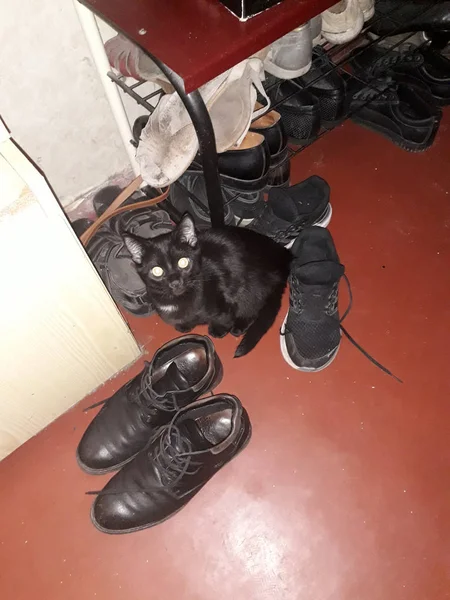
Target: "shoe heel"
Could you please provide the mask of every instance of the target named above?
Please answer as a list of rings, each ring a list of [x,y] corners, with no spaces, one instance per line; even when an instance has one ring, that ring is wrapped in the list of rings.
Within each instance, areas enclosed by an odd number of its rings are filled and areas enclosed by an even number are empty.
[[[266,189],[269,189],[273,187],[288,187],[290,182],[290,161],[288,158],[288,148],[286,148],[276,157],[276,161],[271,162],[271,164],[268,175],[268,179]]]

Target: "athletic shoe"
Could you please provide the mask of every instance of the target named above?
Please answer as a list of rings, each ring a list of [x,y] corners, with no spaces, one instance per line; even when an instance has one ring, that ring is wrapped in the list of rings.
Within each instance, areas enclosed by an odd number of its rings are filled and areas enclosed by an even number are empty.
[[[433,144],[441,119],[441,113],[437,108],[436,103],[428,88],[419,81],[409,76],[397,74],[395,78],[386,77],[371,81],[368,86],[361,85],[359,81],[352,80],[349,86],[351,119],[356,123],[387,138],[399,147],[411,152],[420,152],[426,150]]]
[[[289,309],[281,328],[280,342],[282,354],[287,363],[296,370],[305,371],[319,371],[325,368],[334,360],[340,346],[340,321],[338,309],[338,290],[339,282],[345,271],[344,266],[340,264],[332,237],[328,230],[317,227],[310,227],[303,230],[298,236],[292,248],[293,258],[289,280],[290,290],[290,298]]]
[[[267,236],[286,247],[290,248],[301,230],[312,225],[317,225],[325,228],[331,220],[332,210],[329,200],[330,188],[326,181],[317,176],[312,176],[302,182],[288,188],[273,188],[269,193],[268,199],[260,216],[250,224],[248,228]]]
[[[134,234],[147,239],[172,231],[174,226],[167,212],[158,208],[144,208],[122,213],[113,217],[100,228],[88,243],[86,247],[87,252],[109,292],[117,304],[136,316],[150,316],[154,311],[145,284],[137,272],[135,263],[125,245],[122,236],[126,232]]]
[[[339,2],[322,13],[322,34],[325,39],[334,44],[343,44],[349,42],[359,35],[363,27],[364,21],[364,17],[359,0],[340,0]]]
[[[369,20],[374,16],[375,12],[375,0],[358,0],[361,9],[363,14],[363,17],[365,22]]]
[[[431,46],[427,46],[419,48],[411,44],[405,44],[394,50],[388,50],[379,47],[373,46],[362,52],[356,51],[352,63],[357,75],[368,81],[372,78],[391,74],[395,79],[398,74],[413,76],[427,86],[438,104],[442,106],[450,104],[450,61]]]
[[[187,172],[176,182],[171,186],[169,199],[172,206],[177,212],[180,218],[186,211],[190,214],[198,228],[207,228],[211,227],[211,222],[209,208],[206,191],[205,180],[203,174],[199,172]],[[224,201],[225,225],[235,225],[235,218],[230,205],[232,199],[236,197],[237,192],[222,187],[222,192]]]
[[[293,257],[289,279],[290,293],[289,309],[280,331],[280,344],[283,357],[290,366],[298,371],[313,372],[320,371],[330,365],[336,356],[340,346],[341,332],[369,360],[381,370],[401,383],[400,379],[370,355],[348,332],[341,324],[352,308],[352,295],[350,285],[345,273],[345,267],[341,264],[331,235],[328,230],[317,227],[309,227],[300,232],[292,248]],[[342,317],[339,316],[338,303],[339,283],[342,276],[348,285],[349,303]]]
[[[292,79],[303,75],[310,69],[312,57],[312,36],[310,22],[308,21],[274,42],[270,45],[268,54],[264,62],[264,69],[269,73],[280,79]]]

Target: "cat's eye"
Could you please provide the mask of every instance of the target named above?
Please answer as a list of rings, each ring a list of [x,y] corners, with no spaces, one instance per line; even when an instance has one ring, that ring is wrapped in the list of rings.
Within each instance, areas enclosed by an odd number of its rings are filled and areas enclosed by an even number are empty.
[[[190,259],[186,257],[183,257],[178,260],[178,264],[179,268],[184,269],[188,267],[190,262]]]
[[[162,276],[164,272],[162,268],[158,266],[156,266],[151,269],[151,271],[152,275],[156,277],[160,277]]]

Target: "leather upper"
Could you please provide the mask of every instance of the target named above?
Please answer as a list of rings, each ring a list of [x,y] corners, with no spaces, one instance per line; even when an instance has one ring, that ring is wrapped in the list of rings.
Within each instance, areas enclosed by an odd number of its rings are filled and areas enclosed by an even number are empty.
[[[134,378],[110,397],[88,427],[77,449],[77,458],[81,467],[88,472],[105,472],[116,469],[129,460],[147,445],[155,429],[168,422],[175,412],[215,386],[222,378],[222,366],[210,338],[194,335],[187,335],[175,339],[161,347],[155,354],[152,361]]]
[[[177,416],[172,424],[162,429],[149,446],[116,474],[99,494],[93,505],[91,516],[96,527],[107,533],[129,532],[158,524],[181,509],[221,467],[233,458],[250,439],[251,428],[248,416],[237,398],[226,394],[221,394],[195,402]],[[220,440],[211,441],[211,432],[221,432]],[[197,425],[203,418],[203,425]]]

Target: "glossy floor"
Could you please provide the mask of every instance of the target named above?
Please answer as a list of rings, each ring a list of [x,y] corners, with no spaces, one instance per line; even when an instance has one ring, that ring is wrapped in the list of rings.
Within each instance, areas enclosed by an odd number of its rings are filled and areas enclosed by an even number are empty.
[[[134,600],[140,598],[198,600],[440,600],[450,596],[449,565],[450,378],[448,373],[450,316],[450,117],[448,111],[434,148],[423,154],[409,154],[349,122],[297,157],[294,167],[296,181],[315,173],[327,178],[331,186],[334,213],[330,228],[352,284],[355,305],[345,325],[361,344],[405,381],[401,385],[377,369],[344,339],[335,363],[322,372],[310,375],[292,370],[280,356],[278,330],[282,317],[250,356],[233,361],[234,339],[219,340],[216,345],[226,370],[220,390],[237,394],[250,412],[254,436],[247,450],[218,474],[180,514],[157,528],[123,536],[109,536],[96,531],[89,519],[91,498],[83,492],[97,488],[108,479],[88,476],[76,467],[75,448],[93,413],[82,413],[82,408],[109,395],[142,367],[139,363],[70,411],[0,464],[0,595],[3,600]],[[130,319],[134,332],[150,356],[159,345],[174,336],[174,331],[154,317],[144,320]],[[348,301],[343,289],[341,303]]]

